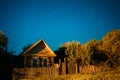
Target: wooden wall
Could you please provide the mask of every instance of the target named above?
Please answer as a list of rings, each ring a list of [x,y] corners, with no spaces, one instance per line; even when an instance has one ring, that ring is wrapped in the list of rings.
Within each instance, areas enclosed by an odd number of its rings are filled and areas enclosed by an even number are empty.
[[[41,77],[39,76],[44,77],[55,76],[59,75],[59,68],[58,64],[54,64],[56,65],[50,67],[46,67],[32,68],[14,68],[13,77],[14,79],[12,80],[17,80],[19,78],[20,79],[24,78],[37,77]]]

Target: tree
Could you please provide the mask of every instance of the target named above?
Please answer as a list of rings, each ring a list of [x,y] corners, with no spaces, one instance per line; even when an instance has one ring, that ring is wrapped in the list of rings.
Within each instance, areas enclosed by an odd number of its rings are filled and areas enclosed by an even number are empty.
[[[108,58],[108,60],[106,62],[107,65],[113,68],[115,68],[119,66],[120,66],[120,30],[114,30],[112,31],[107,33],[102,39],[102,47],[103,51],[107,54]]]
[[[0,48],[5,49],[7,49],[8,39],[8,38],[1,30],[0,33]]]
[[[7,48],[8,42],[8,38],[6,34],[4,32],[0,31],[0,56],[3,56],[1,57],[6,56],[13,56],[13,53],[15,53],[15,51],[8,51]]]
[[[83,65],[98,65],[106,61],[107,57],[101,50],[100,47],[101,49],[101,41],[99,41],[95,39],[89,41],[88,42],[81,46],[80,53],[80,55],[81,65],[85,66]]]
[[[13,69],[15,58],[17,56],[13,55],[13,51],[9,51],[7,50],[8,38],[1,30],[0,32],[0,76],[1,74],[0,78],[2,78],[2,80],[4,79],[7,80],[11,80],[12,74],[11,73]]]
[[[71,42],[67,42],[60,46],[60,48],[65,48],[65,54],[69,63],[77,62],[77,58],[79,55],[78,56],[81,44],[77,41],[73,41]]]
[[[96,62],[95,56],[94,58],[93,56],[98,53],[98,48],[100,44],[100,41],[98,41],[94,39],[95,40],[91,40],[85,44],[84,45],[84,51],[85,49],[84,53],[86,57],[84,60],[84,62],[86,58],[86,62],[84,64],[90,65],[91,64],[95,64]],[[97,59],[99,59],[98,57]]]
[[[6,55],[7,51],[8,38],[1,30],[0,32],[0,55],[3,56],[1,55]]]
[[[77,58],[78,63],[82,66],[89,65],[90,63],[90,58],[89,53],[88,46],[84,45],[81,45],[80,48],[78,56],[79,55]]]
[[[59,47],[58,50],[54,51],[57,56],[55,58],[55,62],[59,62],[59,59],[61,59],[63,63],[65,57],[66,57],[65,51],[66,47]]]

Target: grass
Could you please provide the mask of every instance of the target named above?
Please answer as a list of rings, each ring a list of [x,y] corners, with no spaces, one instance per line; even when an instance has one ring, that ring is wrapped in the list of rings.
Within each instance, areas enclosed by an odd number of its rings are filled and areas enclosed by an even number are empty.
[[[120,71],[113,71],[109,72],[103,72],[88,74],[73,74],[65,75],[55,76],[43,78],[44,77],[33,77],[29,78],[17,79],[18,80],[120,80]]]

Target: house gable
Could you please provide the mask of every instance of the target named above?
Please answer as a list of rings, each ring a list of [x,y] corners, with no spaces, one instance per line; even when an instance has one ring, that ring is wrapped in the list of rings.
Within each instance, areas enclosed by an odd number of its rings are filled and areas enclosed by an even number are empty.
[[[56,55],[55,54],[45,42],[44,40],[41,40],[39,41],[34,44],[20,55],[23,56],[32,56],[45,57],[55,57]]]

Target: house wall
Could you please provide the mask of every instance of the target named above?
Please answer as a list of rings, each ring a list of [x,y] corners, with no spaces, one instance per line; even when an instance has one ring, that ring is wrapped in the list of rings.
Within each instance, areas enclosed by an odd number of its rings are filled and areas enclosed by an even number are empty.
[[[54,57],[36,57],[28,56],[24,56],[24,66],[25,68],[34,67],[45,67],[54,65]]]

